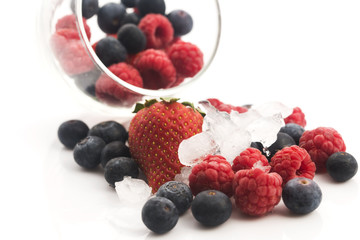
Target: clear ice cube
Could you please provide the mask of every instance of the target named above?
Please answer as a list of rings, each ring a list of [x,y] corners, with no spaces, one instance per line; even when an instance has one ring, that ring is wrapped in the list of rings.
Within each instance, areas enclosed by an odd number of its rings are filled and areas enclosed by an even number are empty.
[[[144,181],[140,179],[131,178],[126,176],[122,181],[118,182],[115,183],[115,188],[118,196],[122,205],[128,206],[131,207],[140,206],[142,207],[145,202],[150,198],[152,191],[151,187],[149,187],[147,183]]]
[[[292,113],[293,109],[288,107],[280,102],[268,102],[261,104],[252,106],[251,110],[252,109],[255,110],[261,115],[265,117],[267,117],[272,116],[277,114],[281,114],[282,117],[285,118],[288,116]]]
[[[185,183],[185,184],[189,185],[189,177],[191,173],[192,169],[192,167],[188,166],[184,166],[186,167],[182,167],[181,172],[180,174],[175,175],[175,176],[174,180],[177,181]]]

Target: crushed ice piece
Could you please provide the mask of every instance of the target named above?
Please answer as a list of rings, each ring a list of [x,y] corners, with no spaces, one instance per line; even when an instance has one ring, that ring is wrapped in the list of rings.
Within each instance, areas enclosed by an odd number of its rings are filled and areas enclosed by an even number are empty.
[[[262,161],[258,160],[260,161],[255,162],[253,165],[252,169],[254,169],[258,168],[262,170],[267,173],[268,172],[270,171],[271,167],[270,165],[264,165]]]
[[[121,203],[126,206],[140,206],[142,207],[145,202],[151,197],[152,191],[151,187],[149,187],[147,183],[141,179],[137,179],[129,177],[126,176],[122,181],[118,182],[115,183],[115,187],[116,191]]]
[[[181,172],[180,174],[175,175],[175,176],[174,180],[177,181],[185,183],[185,184],[189,185],[189,177],[191,173],[192,169],[192,167],[184,166],[186,167],[182,167]]]
[[[257,105],[253,105],[251,109],[255,110],[260,114],[265,117],[267,117],[275,115],[280,113],[283,118],[285,118],[289,116],[292,113],[293,109],[286,106],[280,102],[269,102],[265,103]]]
[[[274,114],[276,115],[266,117],[262,117],[256,120],[249,125],[246,129],[250,133],[252,141],[253,142],[258,142],[262,143],[264,147],[268,147],[272,145],[276,140],[277,138],[277,134],[282,126],[286,125],[285,124],[281,114]]]
[[[197,134],[185,141],[185,140],[180,143],[178,150],[178,156],[181,163],[186,166],[193,166],[202,161],[207,155],[212,154],[216,154],[218,147],[214,140],[209,132],[202,132]]]
[[[279,102],[271,102],[259,105],[254,105],[246,113],[239,113],[233,110],[229,115],[227,112],[219,111],[207,101],[199,102],[204,109],[206,113],[203,124],[203,132],[181,142],[178,152],[181,163],[187,166],[192,166],[202,160],[203,157],[209,154],[218,154],[223,156],[231,163],[237,155],[250,146],[251,142],[258,142],[262,143],[265,149],[270,146],[276,141],[278,133],[281,127],[285,125],[284,119],[292,113],[292,109]]]

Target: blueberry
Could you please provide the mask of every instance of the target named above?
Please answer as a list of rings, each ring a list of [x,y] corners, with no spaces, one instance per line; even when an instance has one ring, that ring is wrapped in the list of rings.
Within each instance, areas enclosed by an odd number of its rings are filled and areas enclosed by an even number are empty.
[[[98,13],[99,5],[98,0],[82,0],[82,16],[87,19],[91,18],[93,16]],[[76,12],[75,5],[75,1],[77,0],[72,0],[71,3],[71,8],[74,13]]]
[[[288,181],[283,188],[282,197],[284,203],[287,208],[292,212],[296,214],[306,214],[311,212],[315,210],[320,205],[322,198],[322,193],[320,188],[317,183],[310,179],[299,177],[301,178],[295,178]]]
[[[104,174],[105,180],[111,185],[109,186],[115,187],[115,182],[118,182],[123,180],[124,176],[129,176],[135,178],[137,178],[139,174],[139,171],[137,163],[131,158],[125,157],[118,157],[110,160],[106,165],[104,169]]]
[[[140,19],[139,15],[134,12],[130,13],[125,14],[125,15],[122,20],[121,25],[121,26],[125,24],[130,23],[137,25],[140,21]]]
[[[104,167],[105,167],[108,162],[112,159],[118,157],[131,157],[129,149],[125,144],[124,142],[120,141],[114,141],[109,143],[103,148],[103,149],[101,153],[101,166]]]
[[[336,152],[330,156],[326,162],[326,167],[329,174],[335,181],[340,182],[344,182],[350,179],[356,174],[358,169],[358,165],[356,159],[350,154],[346,152]]]
[[[124,24],[119,30],[117,34],[117,38],[122,44],[126,49],[127,52],[131,54],[135,54],[145,49],[146,45],[146,38],[143,32],[134,24]]]
[[[137,8],[142,16],[144,16],[149,13],[165,14],[166,5],[164,0],[138,0],[137,3]]]
[[[136,6],[136,1],[138,0],[121,0],[121,2],[124,6],[128,8],[132,8]]]
[[[99,123],[92,127],[89,131],[89,135],[92,136],[96,136],[101,138],[106,142],[104,143],[109,143],[115,141],[121,141],[125,143],[127,141],[128,135],[127,131],[123,125],[117,122],[113,121],[106,121]]]
[[[173,202],[177,208],[179,213],[179,215],[181,215],[187,211],[190,207],[193,199],[193,195],[189,186],[184,183],[175,181],[169,181],[162,185],[158,190],[156,194],[156,196],[160,197],[164,197],[167,198]]]
[[[127,56],[126,48],[116,39],[113,37],[109,36],[102,39],[96,44],[95,51],[100,60],[102,61],[104,65],[108,67],[109,66],[113,64],[125,61],[126,60]]]
[[[95,97],[95,84],[97,80],[100,76],[101,75],[101,71],[97,68],[94,68],[94,69],[88,72],[82,73],[77,75],[73,75],[72,77],[75,81],[76,86],[84,92],[93,97]]]
[[[304,133],[305,129],[301,126],[297,124],[293,123],[289,123],[280,129],[280,132],[285,133],[292,137],[297,145],[299,144],[299,140],[303,133]]]
[[[78,143],[76,145],[74,148],[73,152],[73,156],[76,163],[82,167],[88,169],[92,169],[96,167],[100,164],[100,157],[102,149],[106,146],[105,142],[100,138],[95,136],[88,136],[82,140]]]
[[[270,162],[271,157],[278,151],[284,148],[289,146],[296,145],[295,141],[292,137],[285,133],[281,132],[280,131],[277,135],[277,139],[268,149],[270,153],[269,157],[268,155],[268,159]]]
[[[142,209],[142,220],[146,227],[150,230],[158,234],[162,234],[168,232],[175,227],[178,221],[179,216],[178,211],[174,203],[168,199],[163,197],[153,197],[148,200],[145,204]]]
[[[251,142],[250,147],[258,149],[262,154],[264,152],[264,148],[262,144],[259,142]]]
[[[58,137],[61,143],[66,147],[70,149],[73,149],[77,143],[88,135],[89,128],[83,121],[79,120],[69,120],[64,122],[59,126],[58,131]]]
[[[122,19],[125,15],[126,13],[126,9],[124,5],[122,4],[115,3],[109,2],[111,3],[107,3],[100,8],[97,15],[97,21],[99,26],[102,31],[108,34],[115,34],[118,30],[121,24]]]
[[[186,11],[182,10],[174,10],[168,14],[167,17],[171,23],[173,27],[175,36],[181,36],[185,35],[191,31],[193,27],[193,21],[191,15],[189,15]]]
[[[205,190],[196,195],[192,203],[191,208],[192,213],[195,219],[205,226],[217,226],[225,222],[230,218],[232,210],[232,204],[228,196],[223,193],[219,191],[213,190]]]

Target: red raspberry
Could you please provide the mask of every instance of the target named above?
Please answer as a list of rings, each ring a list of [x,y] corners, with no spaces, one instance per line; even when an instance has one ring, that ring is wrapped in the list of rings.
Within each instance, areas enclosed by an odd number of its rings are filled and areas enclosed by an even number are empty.
[[[294,123],[299,125],[303,127],[307,126],[306,125],[305,115],[299,107],[295,107],[293,110],[292,114],[290,115],[286,118],[284,120],[286,124],[290,123]]]
[[[310,156],[306,150],[298,146],[294,145],[292,146],[284,148],[275,153],[271,160],[270,164],[272,168],[271,171],[277,173],[281,176],[283,180],[283,184],[294,178],[299,177],[304,177],[309,179],[313,179],[315,174],[316,168],[315,163],[311,160]]]
[[[231,110],[238,111],[236,112],[242,113],[247,112],[248,109],[244,107],[239,106],[235,106],[228,104],[223,103],[223,102],[218,99],[214,98],[211,98],[207,99],[213,107],[214,106],[217,110],[222,111],[224,111],[230,114]]]
[[[233,184],[233,190],[236,207],[240,209],[240,211],[246,214],[254,216],[261,216],[269,212],[280,202],[282,191],[282,179],[280,175],[274,172],[270,173],[266,170],[258,168],[251,169],[241,170],[235,173]]]
[[[253,168],[254,164],[260,161],[261,165],[264,166],[269,166],[268,160],[267,159],[258,149],[250,147],[240,153],[240,155],[235,158],[233,162],[232,169],[235,172],[245,169],[249,169]]]
[[[131,106],[136,102],[141,99],[141,95],[135,93],[127,89],[103,73],[97,81],[95,85],[95,89],[96,95],[100,100],[112,105]],[[122,62],[123,63],[114,64],[109,67],[110,71],[123,80],[128,83],[138,87],[143,87],[142,79],[138,71],[133,67],[127,64]]]
[[[63,17],[58,20],[55,27],[56,31],[60,29],[72,29],[78,31],[77,25],[76,22],[76,16],[73,14],[69,15],[67,15]],[[88,38],[90,41],[91,35],[90,27],[88,26],[85,18],[83,18],[83,22],[85,31]],[[78,34],[79,36],[79,33]]]
[[[304,132],[299,141],[299,146],[307,150],[312,159],[315,163],[318,172],[322,172],[326,171],[326,161],[333,153],[338,152],[345,152],[346,148],[345,144],[341,136],[335,129],[328,127],[320,127],[313,130],[309,130]]]
[[[160,14],[148,14],[143,17],[140,21],[138,25],[139,29],[143,32],[146,37],[147,41],[146,48],[154,48],[158,49],[163,48],[173,40],[174,31],[172,26],[169,20],[164,16]]]
[[[217,190],[222,192],[231,198],[232,194],[232,183],[234,175],[234,172],[232,171],[230,163],[223,157],[219,155],[208,155],[202,162],[194,166],[189,177],[189,185],[191,189],[193,194],[196,195],[202,191],[207,190]]]
[[[178,75],[185,78],[189,77],[193,77],[202,69],[204,62],[203,58],[203,54],[199,48],[195,45],[191,43],[185,42],[179,40],[167,48],[167,54],[175,67]]]
[[[138,69],[142,77],[144,85],[144,88],[150,89],[154,89],[167,88],[174,84],[176,81],[176,71],[173,65],[167,56],[164,51],[152,49],[147,49],[137,54],[133,61],[133,66]]]

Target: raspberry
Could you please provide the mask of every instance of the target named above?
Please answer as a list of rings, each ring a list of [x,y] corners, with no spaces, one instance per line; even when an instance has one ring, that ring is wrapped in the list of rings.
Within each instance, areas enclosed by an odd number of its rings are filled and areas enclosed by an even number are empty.
[[[168,19],[164,16],[160,14],[148,14],[141,19],[138,25],[141,31],[145,34],[147,41],[146,48],[153,48],[158,49],[163,48],[173,40],[174,31],[172,26]]]
[[[74,14],[70,14],[63,17],[58,20],[55,27],[56,31],[57,31],[60,29],[72,29],[78,31],[77,25],[76,22],[76,17]],[[91,35],[90,27],[88,26],[85,18],[83,18],[83,22],[85,31],[88,38],[90,41]]]
[[[182,41],[177,41],[167,49],[167,54],[175,67],[178,75],[184,77],[193,77],[202,69],[204,62],[203,58],[203,54],[199,48],[195,45],[191,43]]]
[[[258,149],[250,147],[240,153],[240,155],[235,158],[233,162],[232,169],[235,172],[245,169],[249,169],[253,168],[254,164],[259,161],[260,161],[262,166],[269,166],[268,160],[267,159]]]
[[[309,179],[313,179],[315,174],[316,168],[315,163],[311,160],[310,156],[306,150],[295,145],[284,148],[275,153],[271,160],[270,164],[272,168],[271,171],[277,173],[281,176],[283,180],[283,184],[286,184],[290,180],[297,177],[304,177]]]
[[[338,152],[342,152],[346,151],[346,147],[344,142],[341,136],[335,129],[328,127],[318,127],[317,129],[305,131],[299,141],[299,146],[307,150],[307,151],[311,157],[312,161],[314,161],[318,172],[322,172],[326,171],[326,161],[333,153]]]
[[[103,73],[97,81],[95,86],[96,96],[101,100],[107,103],[112,105],[131,106],[136,102],[140,100],[141,96],[127,89],[119,84],[109,77]],[[120,63],[109,66],[109,70],[123,80],[128,83],[138,87],[143,87],[142,79],[139,73],[136,69],[129,65],[125,63]]]
[[[299,125],[303,127],[307,126],[306,125],[306,122],[304,113],[302,111],[299,107],[295,107],[293,110],[292,114],[288,116],[288,117],[284,119],[285,123],[286,124],[290,123],[294,123]]]
[[[228,104],[223,103],[223,102],[218,99],[214,98],[210,98],[208,99],[207,99],[213,107],[214,106],[217,110],[222,111],[224,111],[230,114],[231,110],[238,111],[236,112],[242,113],[247,112],[247,108],[239,106],[235,106]]]
[[[217,190],[222,192],[231,198],[232,194],[232,183],[234,175],[234,172],[232,171],[230,163],[223,157],[219,155],[209,155],[199,164],[194,166],[189,177],[189,185],[191,189],[193,194],[196,195],[201,192],[205,190]]]
[[[236,207],[240,209],[240,211],[246,214],[254,216],[261,216],[271,211],[279,202],[281,198],[282,190],[282,179],[280,175],[274,172],[270,173],[269,174],[268,170],[263,170],[259,168],[254,168],[252,169],[241,170],[235,173],[233,184],[233,188],[234,196]]]
[[[176,80],[176,71],[173,65],[167,56],[164,51],[152,49],[148,49],[143,51],[136,55],[133,61],[134,67],[138,69],[143,79],[144,84],[144,88],[150,89],[154,89],[167,88],[174,84]]]

